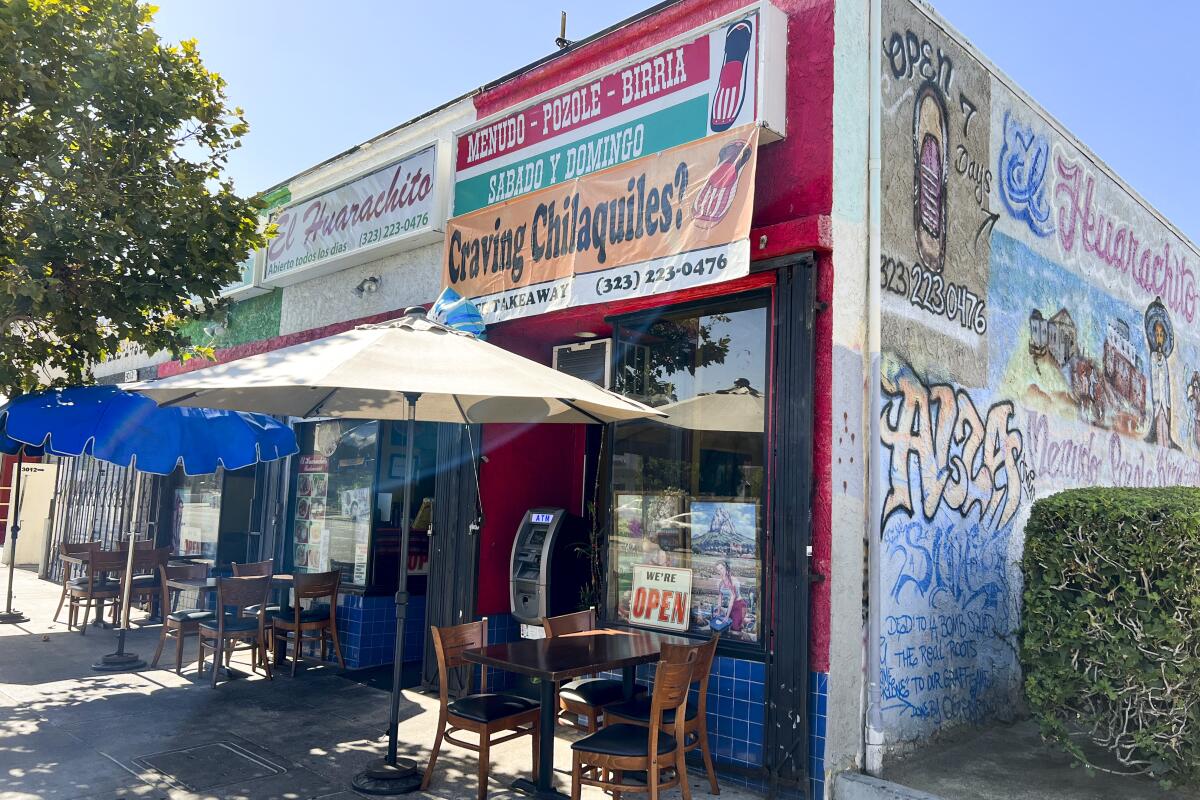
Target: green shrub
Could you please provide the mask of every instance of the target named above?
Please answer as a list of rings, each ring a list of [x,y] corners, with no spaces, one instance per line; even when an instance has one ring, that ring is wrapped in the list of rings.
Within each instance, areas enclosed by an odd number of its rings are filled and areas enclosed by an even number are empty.
[[[1027,527],[1023,563],[1025,587],[1021,634],[1021,656],[1028,702],[1047,737],[1058,741],[1086,764],[1092,744],[1111,752],[1128,770],[1191,781],[1200,776],[1200,598],[1200,489],[1176,487],[1156,489],[1093,488],[1067,491],[1034,502]]]

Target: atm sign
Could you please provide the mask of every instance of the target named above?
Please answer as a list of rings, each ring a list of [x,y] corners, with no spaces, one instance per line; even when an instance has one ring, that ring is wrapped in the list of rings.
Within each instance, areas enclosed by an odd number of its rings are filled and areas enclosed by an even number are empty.
[[[550,524],[553,520],[553,514],[545,513],[534,513],[530,515],[532,524]]]
[[[629,620],[633,624],[681,632],[686,631],[689,626],[692,582],[692,570],[662,567],[642,564],[633,566],[633,585]]]

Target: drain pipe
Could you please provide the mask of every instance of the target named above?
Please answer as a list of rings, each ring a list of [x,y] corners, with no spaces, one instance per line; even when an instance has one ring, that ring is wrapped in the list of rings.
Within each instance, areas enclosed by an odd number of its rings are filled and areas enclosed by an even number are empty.
[[[882,472],[885,467],[880,454],[881,282],[881,194],[882,66],[882,0],[870,0],[869,21],[869,87],[868,234],[868,308],[867,323],[869,368],[865,383],[869,401],[867,456],[868,505],[867,509],[868,553],[868,622],[866,654],[866,714],[864,736],[864,766],[869,775],[881,775],[884,746],[880,687],[881,619],[881,561],[880,550],[882,534],[880,522]]]

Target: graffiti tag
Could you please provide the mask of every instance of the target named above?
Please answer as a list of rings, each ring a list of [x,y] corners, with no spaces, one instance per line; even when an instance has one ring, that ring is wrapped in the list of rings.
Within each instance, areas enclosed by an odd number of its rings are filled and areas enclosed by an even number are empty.
[[[884,525],[893,513],[903,511],[913,515],[918,504],[925,519],[931,522],[942,505],[966,517],[977,509],[982,520],[995,519],[995,527],[1002,527],[1012,520],[1021,504],[1022,488],[1018,463],[1023,453],[1023,434],[1011,424],[1015,417],[1013,402],[1004,401],[993,404],[983,417],[966,391],[943,383],[926,388],[911,374],[902,374],[893,387],[884,386],[886,401],[881,417],[881,440],[890,454],[889,486],[882,515]],[[910,463],[915,463],[917,480],[910,479]],[[914,490],[919,502],[914,504]]]
[[[998,171],[1000,175],[999,194],[1005,206],[1014,218],[1025,222],[1033,233],[1040,237],[1049,236],[1054,230],[1050,206],[1046,196],[1047,182],[1046,178],[1050,159],[1050,147],[1047,139],[1034,133],[1032,127],[1023,126],[1006,111],[1003,122],[1003,142],[999,156]]]

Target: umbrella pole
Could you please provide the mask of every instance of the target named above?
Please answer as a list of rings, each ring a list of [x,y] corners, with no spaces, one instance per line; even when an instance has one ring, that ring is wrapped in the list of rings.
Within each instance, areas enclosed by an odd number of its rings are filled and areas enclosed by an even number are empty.
[[[24,446],[18,449],[17,459],[14,469],[14,475],[9,508],[9,556],[6,605],[4,613],[0,613],[0,624],[16,624],[30,621],[22,612],[13,610],[12,604],[17,542],[20,529],[21,495],[21,472],[23,460]]]
[[[122,618],[118,638],[118,648],[116,652],[107,654],[92,665],[93,671],[110,672],[143,669],[147,664],[135,653],[126,653],[124,648],[129,621],[129,609],[133,568],[136,545],[136,534],[131,530],[129,536],[126,567],[122,583]],[[136,476],[131,465],[130,474]],[[122,522],[124,513],[122,510]]]
[[[399,720],[404,648],[404,630],[407,613],[408,597],[407,589],[409,529],[411,524],[413,465],[417,394],[405,393],[408,406],[405,479],[403,495],[403,514],[401,524],[400,550],[398,558],[398,586],[395,598],[397,622],[394,655],[393,682],[390,700],[387,754],[385,758],[374,762],[352,780],[352,786],[356,791],[373,795],[393,795],[411,793],[420,787],[422,775],[412,759],[397,757]]]

